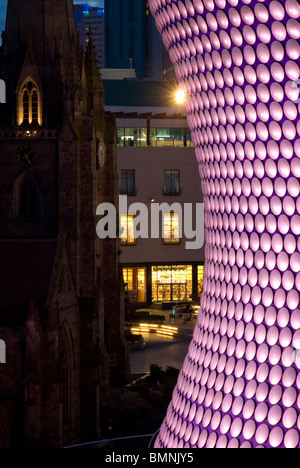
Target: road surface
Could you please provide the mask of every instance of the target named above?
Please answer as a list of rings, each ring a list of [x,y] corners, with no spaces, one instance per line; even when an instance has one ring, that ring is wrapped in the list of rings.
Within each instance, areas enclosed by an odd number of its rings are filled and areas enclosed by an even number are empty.
[[[150,364],[156,364],[164,370],[168,367],[174,367],[180,370],[182,367],[183,362],[188,351],[190,340],[177,337],[165,337],[154,334],[144,334],[144,340],[146,344],[145,348],[142,350],[130,350],[130,358],[131,374],[135,374],[150,373]]]

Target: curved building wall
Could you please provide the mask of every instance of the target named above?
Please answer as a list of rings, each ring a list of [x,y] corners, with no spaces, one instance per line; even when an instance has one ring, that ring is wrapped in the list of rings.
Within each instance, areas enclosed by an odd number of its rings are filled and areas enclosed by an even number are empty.
[[[299,49],[299,3],[295,0],[270,1],[230,0],[150,0],[150,7],[174,65],[177,79],[187,93],[186,110],[198,161],[205,206],[205,279],[197,325],[164,421],[156,441],[156,447],[229,448],[238,447],[299,448],[300,416],[299,376],[300,322],[299,298],[300,284],[300,194]]]

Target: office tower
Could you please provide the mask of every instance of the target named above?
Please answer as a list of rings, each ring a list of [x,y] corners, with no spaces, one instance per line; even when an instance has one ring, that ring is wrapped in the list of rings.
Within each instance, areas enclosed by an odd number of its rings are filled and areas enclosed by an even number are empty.
[[[87,4],[74,4],[74,10],[76,25],[77,29],[80,31],[81,37],[81,43],[85,46],[85,51],[89,40],[89,30],[92,29],[92,36],[98,62],[100,68],[105,68],[105,36],[104,13],[104,8],[92,7]]]
[[[148,2],[145,0],[105,0],[105,24],[106,46],[106,68],[126,69],[131,68],[135,69],[138,78],[147,76],[147,22]]]
[[[106,52],[105,67],[109,69],[135,69],[137,78],[148,78],[160,80],[164,75],[164,65],[162,44],[153,19],[149,11],[149,4],[148,0],[105,0],[105,44]],[[175,79],[172,75],[167,79]]]

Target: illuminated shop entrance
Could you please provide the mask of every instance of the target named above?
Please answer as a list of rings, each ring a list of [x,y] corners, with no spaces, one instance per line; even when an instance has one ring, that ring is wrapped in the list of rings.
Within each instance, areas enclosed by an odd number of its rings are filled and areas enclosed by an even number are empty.
[[[197,269],[197,275],[198,293],[198,297],[201,298],[202,293],[203,289],[204,271],[204,265],[199,265]]]
[[[187,297],[187,285],[185,284],[158,284],[157,287],[157,300],[158,302],[181,301],[185,301]]]
[[[192,266],[158,266],[152,267],[152,296],[153,302],[174,302],[192,300]]]
[[[146,268],[133,267],[131,268],[123,268],[123,278],[125,286],[125,290],[130,303],[142,303],[146,302]]]

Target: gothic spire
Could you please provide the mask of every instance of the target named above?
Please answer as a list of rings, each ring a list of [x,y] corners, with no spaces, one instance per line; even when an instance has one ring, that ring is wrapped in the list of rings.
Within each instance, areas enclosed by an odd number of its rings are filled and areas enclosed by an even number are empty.
[[[95,91],[98,90],[104,90],[100,71],[99,66],[97,59],[95,47],[93,42],[92,31],[89,27],[88,42],[85,59],[86,73],[86,80],[88,89]]]
[[[44,44],[47,42],[53,54],[55,47],[55,39],[62,38],[65,54],[69,51],[71,42],[76,37],[76,28],[72,0],[51,0],[51,2],[44,0],[8,0],[6,26],[6,50],[9,55],[18,49],[23,48],[27,43],[29,34],[30,34],[35,52],[38,62],[44,61]]]
[[[89,29],[88,42],[87,49],[85,59],[85,70],[86,84],[87,90],[89,97],[88,101],[90,106],[96,114],[103,114],[104,110],[105,93],[96,53],[95,47],[93,41],[91,28]]]
[[[10,114],[15,116],[13,120],[17,121],[15,105],[15,93],[19,91],[18,86],[24,65],[24,61],[30,48],[30,56],[34,57],[36,69],[43,85],[43,89],[40,89],[40,96],[43,96],[43,123],[51,126],[53,122],[57,122],[57,115],[61,113],[62,103],[64,91],[63,86],[70,62],[72,63],[72,72],[74,76],[79,74],[74,68],[79,59],[78,54],[78,41],[72,0],[24,0],[8,0],[4,52],[4,62],[10,65],[3,69],[9,70],[7,78],[8,88],[8,106]],[[37,81],[34,75],[32,78]],[[28,41],[30,37],[30,47]]]

